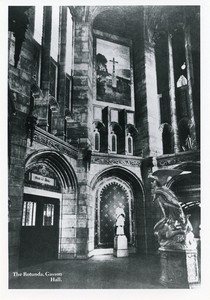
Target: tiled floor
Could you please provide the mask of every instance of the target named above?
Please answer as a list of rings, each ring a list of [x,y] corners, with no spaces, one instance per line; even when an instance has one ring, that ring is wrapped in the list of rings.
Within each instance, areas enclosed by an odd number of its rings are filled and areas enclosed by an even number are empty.
[[[158,257],[154,256],[140,256],[134,255],[127,258],[117,258],[110,255],[105,255],[103,256],[95,256],[87,260],[73,260],[53,261],[34,266],[28,267],[18,271],[23,274],[22,276],[13,278],[10,282],[9,287],[13,289],[155,289],[164,288],[159,284],[158,280],[160,276],[160,269]],[[62,276],[48,276],[46,272],[53,273],[62,273]],[[52,280],[52,278],[62,280],[58,282]],[[40,276],[42,272],[43,276]]]

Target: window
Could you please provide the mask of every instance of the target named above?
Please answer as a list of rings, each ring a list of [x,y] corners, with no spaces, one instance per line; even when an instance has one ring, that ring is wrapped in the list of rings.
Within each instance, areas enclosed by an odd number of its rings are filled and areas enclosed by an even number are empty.
[[[178,80],[177,83],[177,88],[179,88],[183,86],[185,86],[189,83],[188,82],[185,76],[183,75],[181,75]]]
[[[26,201],[24,201],[23,208],[22,227],[23,226],[35,226],[36,214],[36,202]]]
[[[111,132],[111,152],[113,153],[117,153],[117,137],[115,133],[113,132]]]
[[[72,85],[72,78],[70,76],[66,75],[66,99],[65,106],[70,112],[71,110],[71,101]]]
[[[73,25],[72,16],[70,11],[68,8],[67,13],[67,28],[66,45],[66,65],[65,63],[66,69],[66,73],[70,75],[71,75],[72,65],[72,52],[73,48],[72,44],[73,36]]]
[[[34,38],[41,46],[42,39],[42,35],[43,29],[42,31],[43,23],[43,6],[35,6],[35,12],[34,29]]]
[[[50,104],[48,107],[48,132],[51,133],[52,129],[52,111],[50,107]]]
[[[43,221],[42,225],[45,226],[53,226],[54,224],[54,204],[44,204],[43,215]]]
[[[56,98],[57,80],[57,66],[55,62],[54,62],[52,58],[50,64],[50,95]]]
[[[100,132],[99,134],[98,129],[95,129],[94,132],[95,133],[94,138],[94,150],[96,151],[100,151]]]
[[[50,54],[53,59],[57,62],[58,58],[58,49],[59,31],[59,6],[52,6],[52,23],[51,40],[51,45]]]
[[[40,88],[41,72],[41,46],[37,44],[35,45],[34,46],[33,63],[33,72],[32,70],[33,76],[32,74],[33,78],[33,79]]]
[[[129,132],[126,138],[126,150],[127,154],[128,154],[132,155],[133,153],[133,139],[130,133]]]

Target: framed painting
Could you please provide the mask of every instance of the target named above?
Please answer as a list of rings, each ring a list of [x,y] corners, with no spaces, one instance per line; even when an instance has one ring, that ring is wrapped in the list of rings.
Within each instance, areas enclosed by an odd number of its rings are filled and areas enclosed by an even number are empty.
[[[131,69],[130,48],[131,47],[114,42],[106,40],[100,38],[96,38],[96,84],[97,82],[96,91],[96,99],[99,101],[112,103],[127,106],[131,106]]]

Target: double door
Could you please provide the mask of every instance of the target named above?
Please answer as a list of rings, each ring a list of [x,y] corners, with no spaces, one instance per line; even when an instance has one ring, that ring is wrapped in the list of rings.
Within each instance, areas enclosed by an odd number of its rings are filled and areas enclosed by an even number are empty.
[[[24,194],[23,208],[22,215],[22,223],[20,237],[20,266],[24,266],[31,265],[46,261],[51,260],[57,259],[58,255],[59,227],[59,199],[45,197],[27,194]]]

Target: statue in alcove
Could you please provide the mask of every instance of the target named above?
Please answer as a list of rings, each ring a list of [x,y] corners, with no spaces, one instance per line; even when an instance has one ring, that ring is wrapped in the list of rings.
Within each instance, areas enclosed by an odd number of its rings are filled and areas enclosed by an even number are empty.
[[[124,207],[122,203],[119,202],[119,206],[117,207],[115,212],[116,218],[115,226],[116,228],[116,233],[114,239],[114,250],[113,252],[114,256],[119,257],[126,257],[129,255],[128,250],[128,243],[127,238],[124,233],[125,217]]]
[[[190,173],[188,172],[176,169],[161,169],[163,170],[158,170],[148,177],[152,179],[153,202],[157,201],[162,212],[163,216],[154,226],[154,233],[158,240],[160,246],[165,249],[181,250],[192,249],[196,249],[196,242],[194,238],[193,229],[191,224],[189,220],[189,215],[185,215],[182,208],[180,203],[177,198],[175,194],[165,185],[169,177]]]
[[[116,230],[116,235],[124,235],[124,230],[125,218],[125,214],[124,210],[123,205],[122,203],[119,203],[119,205],[116,209],[116,224],[115,222]]]

